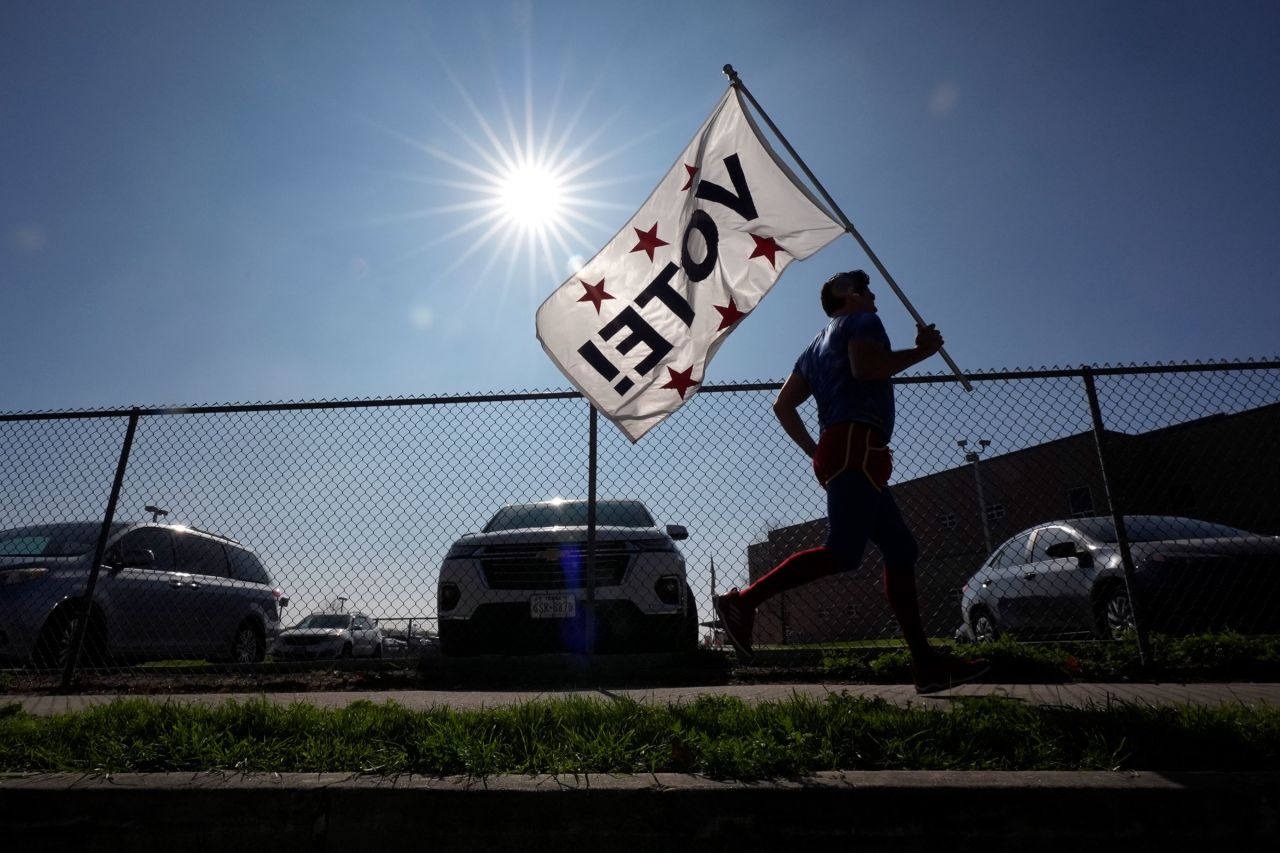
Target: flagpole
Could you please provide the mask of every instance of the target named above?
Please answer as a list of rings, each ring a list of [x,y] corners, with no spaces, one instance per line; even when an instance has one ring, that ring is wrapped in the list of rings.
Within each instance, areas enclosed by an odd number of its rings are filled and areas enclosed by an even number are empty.
[[[882,277],[888,284],[919,326],[926,326],[924,321],[866,241],[770,118],[747,88],[731,65],[726,63],[722,69],[734,88],[743,93],[803,171],[835,213],[845,229],[860,245]],[[938,352],[957,377],[965,391],[972,392],[972,386],[944,348]]]

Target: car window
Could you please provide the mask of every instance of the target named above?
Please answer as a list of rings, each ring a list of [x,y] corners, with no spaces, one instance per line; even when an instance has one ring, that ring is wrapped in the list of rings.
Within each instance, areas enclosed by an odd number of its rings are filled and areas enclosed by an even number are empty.
[[[1229,538],[1246,536],[1250,535],[1247,531],[1205,521],[1175,517],[1138,516],[1130,518],[1126,516],[1126,531],[1130,541],[1139,542],[1157,541],[1174,539]]]
[[[1130,542],[1149,542],[1179,539],[1227,538],[1251,535],[1243,530],[1200,520],[1169,516],[1125,516],[1126,533]],[[1073,523],[1087,536],[1097,541],[1110,543],[1118,541],[1113,520],[1100,517],[1082,519]]]
[[[113,558],[118,559],[126,551],[145,549],[153,553],[155,561],[151,568],[157,571],[174,571],[174,551],[171,533],[167,529],[151,527],[138,529],[127,533],[113,548],[109,561]]]
[[[44,556],[52,540],[52,536],[46,535],[10,535],[6,536],[0,546],[0,556]],[[83,553],[89,550],[89,543],[81,543],[81,547],[76,549],[76,554]]]
[[[1004,568],[1024,564],[1026,560],[1026,552],[1030,539],[1030,534],[1022,534],[1007,543],[996,556],[992,563],[992,568]]]
[[[364,617],[357,617],[355,620],[355,628],[359,630],[368,630],[372,627],[368,619]]]
[[[239,548],[227,548],[227,555],[229,559],[231,576],[239,580],[270,586],[271,582],[269,574],[258,558],[252,552]]]
[[[484,532],[529,528],[540,528],[560,526],[583,526],[587,524],[588,504],[579,500],[562,502],[515,505],[500,508],[484,528]],[[596,523],[600,526],[647,528],[656,526],[654,520],[641,503],[634,501],[597,501]]]
[[[352,623],[351,617],[343,614],[311,614],[306,617],[294,627],[306,629],[348,629]]]
[[[178,534],[177,542],[178,571],[220,577],[228,577],[229,573],[226,555],[222,544],[214,540],[191,534]]]
[[[1062,527],[1045,527],[1036,532],[1031,561],[1036,562],[1052,559],[1048,556],[1047,551],[1050,546],[1063,542],[1071,542],[1078,547],[1079,543],[1071,533]]]
[[[11,529],[0,532],[0,556],[41,557],[72,557],[91,553],[95,548],[102,527],[99,522],[87,523],[63,523]],[[110,535],[117,533],[125,525],[117,523],[111,526]]]

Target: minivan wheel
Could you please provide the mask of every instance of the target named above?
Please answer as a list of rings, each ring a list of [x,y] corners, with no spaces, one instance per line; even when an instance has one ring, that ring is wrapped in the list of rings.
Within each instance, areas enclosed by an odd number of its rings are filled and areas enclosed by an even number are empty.
[[[70,656],[81,613],[63,608],[51,617],[42,631],[33,655],[34,663],[41,668],[64,668]],[[96,620],[90,619],[79,664],[85,666],[101,666],[104,661],[105,638]]]
[[[233,638],[231,653],[232,662],[241,664],[262,662],[265,658],[265,642],[260,631],[257,626],[252,620],[246,619],[238,628]]]
[[[975,608],[971,613],[971,623],[975,641],[979,643],[986,643],[995,641],[999,635],[994,618],[985,608]]]

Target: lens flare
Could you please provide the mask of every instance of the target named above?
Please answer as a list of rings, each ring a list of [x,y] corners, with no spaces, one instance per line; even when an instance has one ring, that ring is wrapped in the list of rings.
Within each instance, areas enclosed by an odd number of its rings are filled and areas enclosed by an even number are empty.
[[[634,209],[634,203],[607,200],[610,189],[636,182],[637,176],[620,173],[613,161],[629,148],[643,144],[646,136],[628,136],[623,144],[601,149],[600,142],[622,111],[603,115],[592,109],[589,92],[571,109],[562,109],[564,78],[554,90],[545,110],[535,103],[531,60],[527,58],[523,109],[513,109],[508,94],[499,87],[495,98],[481,104],[446,66],[445,73],[458,95],[460,109],[435,112],[435,124],[450,132],[418,137],[366,116],[357,116],[363,123],[427,156],[422,170],[387,172],[390,177],[420,186],[424,205],[366,219],[362,227],[411,229],[420,236],[378,265],[384,271],[432,252],[431,277],[442,282],[476,258],[480,268],[469,276],[488,285],[467,290],[470,299],[482,294],[500,309],[514,284],[523,279],[526,299],[534,304],[582,264],[585,250],[594,250]],[[415,326],[430,325],[415,317]]]

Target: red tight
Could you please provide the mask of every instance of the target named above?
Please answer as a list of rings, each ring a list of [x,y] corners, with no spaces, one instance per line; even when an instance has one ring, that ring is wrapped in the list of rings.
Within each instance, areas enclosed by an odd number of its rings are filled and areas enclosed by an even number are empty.
[[[822,547],[796,552],[740,593],[742,601],[753,609],[780,593],[825,577],[855,568],[857,564],[843,566],[829,547]],[[929,647],[919,614],[914,567],[886,563],[883,575],[883,591],[902,631],[906,642],[913,655],[929,654]]]

